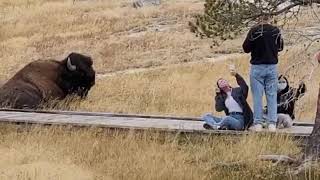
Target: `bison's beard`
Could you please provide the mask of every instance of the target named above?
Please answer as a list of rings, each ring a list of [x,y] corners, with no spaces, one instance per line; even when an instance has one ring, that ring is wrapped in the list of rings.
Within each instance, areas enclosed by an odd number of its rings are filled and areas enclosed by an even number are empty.
[[[80,87],[75,90],[69,93],[69,94],[74,95],[76,95],[84,99],[85,98],[86,98],[91,87],[87,88],[89,87]]]
[[[66,96],[77,96],[83,99],[87,97],[88,93],[91,88],[91,86],[73,86],[72,88],[72,84],[69,84],[69,85],[65,92],[66,94]]]
[[[79,76],[78,76],[77,72],[74,72],[67,71],[63,72],[60,80],[59,85],[62,89],[67,97],[69,95],[75,96],[75,95],[80,97],[82,98],[86,98],[87,95],[92,86],[95,84],[95,78],[94,73],[93,71],[93,75],[89,77]]]

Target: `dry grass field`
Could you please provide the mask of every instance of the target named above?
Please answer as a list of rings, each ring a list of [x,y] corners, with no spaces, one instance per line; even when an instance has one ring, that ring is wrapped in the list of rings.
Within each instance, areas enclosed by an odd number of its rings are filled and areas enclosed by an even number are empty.
[[[288,137],[280,136],[254,136],[240,137],[236,140],[232,138],[198,136],[186,137],[170,134],[161,134],[154,132],[104,132],[98,129],[74,130],[66,128],[52,128],[36,127],[23,131],[11,126],[1,126],[0,147],[1,156],[0,161],[0,178],[4,180],[27,179],[37,180],[50,179],[72,180],[117,179],[244,179],[273,179],[290,178],[290,174],[286,172],[286,167],[277,167],[268,162],[261,162],[256,158],[261,154],[285,154],[293,156],[299,155],[300,149],[296,147],[295,142]],[[240,164],[228,167],[227,164],[238,163]],[[315,174],[309,177],[317,177]],[[310,176],[306,173],[305,177]]]
[[[88,99],[79,103],[73,103],[68,109],[77,110],[170,115],[197,116],[207,112],[214,112],[212,99],[216,80],[221,77],[234,81],[228,72],[228,64],[235,64],[239,72],[248,80],[249,56],[244,54],[233,54],[241,52],[241,43],[243,36],[231,41],[227,41],[219,47],[210,48],[210,40],[197,38],[189,30],[187,25],[193,15],[202,11],[203,2],[199,0],[165,0],[161,6],[138,9],[131,8],[131,0],[48,0],[0,0],[0,80],[6,80],[26,64],[34,60],[47,58],[62,59],[72,51],[88,54],[94,58],[94,66],[98,74],[97,83],[89,94]],[[133,132],[103,132],[99,129],[79,130],[64,128],[41,128],[21,129],[11,126],[0,126],[0,179],[134,179],[295,179],[286,170],[257,160],[258,154],[274,154],[299,155],[300,149],[296,146],[296,142],[287,137],[273,136],[256,136],[240,137],[236,142],[232,138],[192,137],[181,137],[177,135],[161,135],[154,132],[139,133]],[[315,117],[316,99],[320,80],[317,68],[311,77],[302,78],[311,72],[314,67],[307,55],[320,48],[318,43],[306,51],[303,45],[303,40],[289,33],[285,41],[288,46],[281,54],[280,63],[280,73],[287,72],[293,85],[297,86],[299,80],[305,80],[309,92],[299,101],[296,114],[299,120],[310,121]],[[290,23],[301,29],[316,24],[309,13],[300,16],[303,21]],[[233,162],[246,165],[237,167],[223,167]],[[303,178],[317,177],[307,173]]]

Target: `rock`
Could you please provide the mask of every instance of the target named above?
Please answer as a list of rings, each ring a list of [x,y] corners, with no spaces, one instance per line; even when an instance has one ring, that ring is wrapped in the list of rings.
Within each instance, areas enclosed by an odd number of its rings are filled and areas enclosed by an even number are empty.
[[[161,0],[137,0],[139,1],[135,1],[133,4],[133,7],[136,8],[141,8],[145,6],[154,6],[159,5],[161,4]]]

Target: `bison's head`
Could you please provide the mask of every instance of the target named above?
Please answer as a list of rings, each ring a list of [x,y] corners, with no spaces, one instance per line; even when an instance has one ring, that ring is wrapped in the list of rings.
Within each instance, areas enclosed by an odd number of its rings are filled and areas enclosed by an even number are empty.
[[[91,57],[76,53],[70,53],[62,62],[62,70],[61,83],[62,88],[66,94],[73,94],[77,95],[81,97],[86,97],[87,94],[90,89],[95,83],[95,72],[92,66],[93,64]]]

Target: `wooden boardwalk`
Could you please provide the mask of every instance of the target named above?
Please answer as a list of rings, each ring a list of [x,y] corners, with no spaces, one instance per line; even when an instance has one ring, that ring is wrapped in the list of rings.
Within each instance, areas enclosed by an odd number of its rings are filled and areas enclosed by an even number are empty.
[[[184,117],[156,116],[140,115],[130,115],[107,113],[74,112],[70,111],[40,111],[22,110],[0,109],[0,122],[5,123],[19,123],[33,124],[56,125],[88,126],[100,127],[107,128],[130,129],[144,130],[149,129],[153,129],[161,131],[192,133],[230,134],[230,135],[247,134],[250,132],[228,131],[221,131],[205,130],[203,127],[203,122],[200,118]],[[293,136],[304,137],[309,136],[313,128],[313,124],[305,123],[295,123],[292,128],[278,130],[277,133],[288,134]]]

